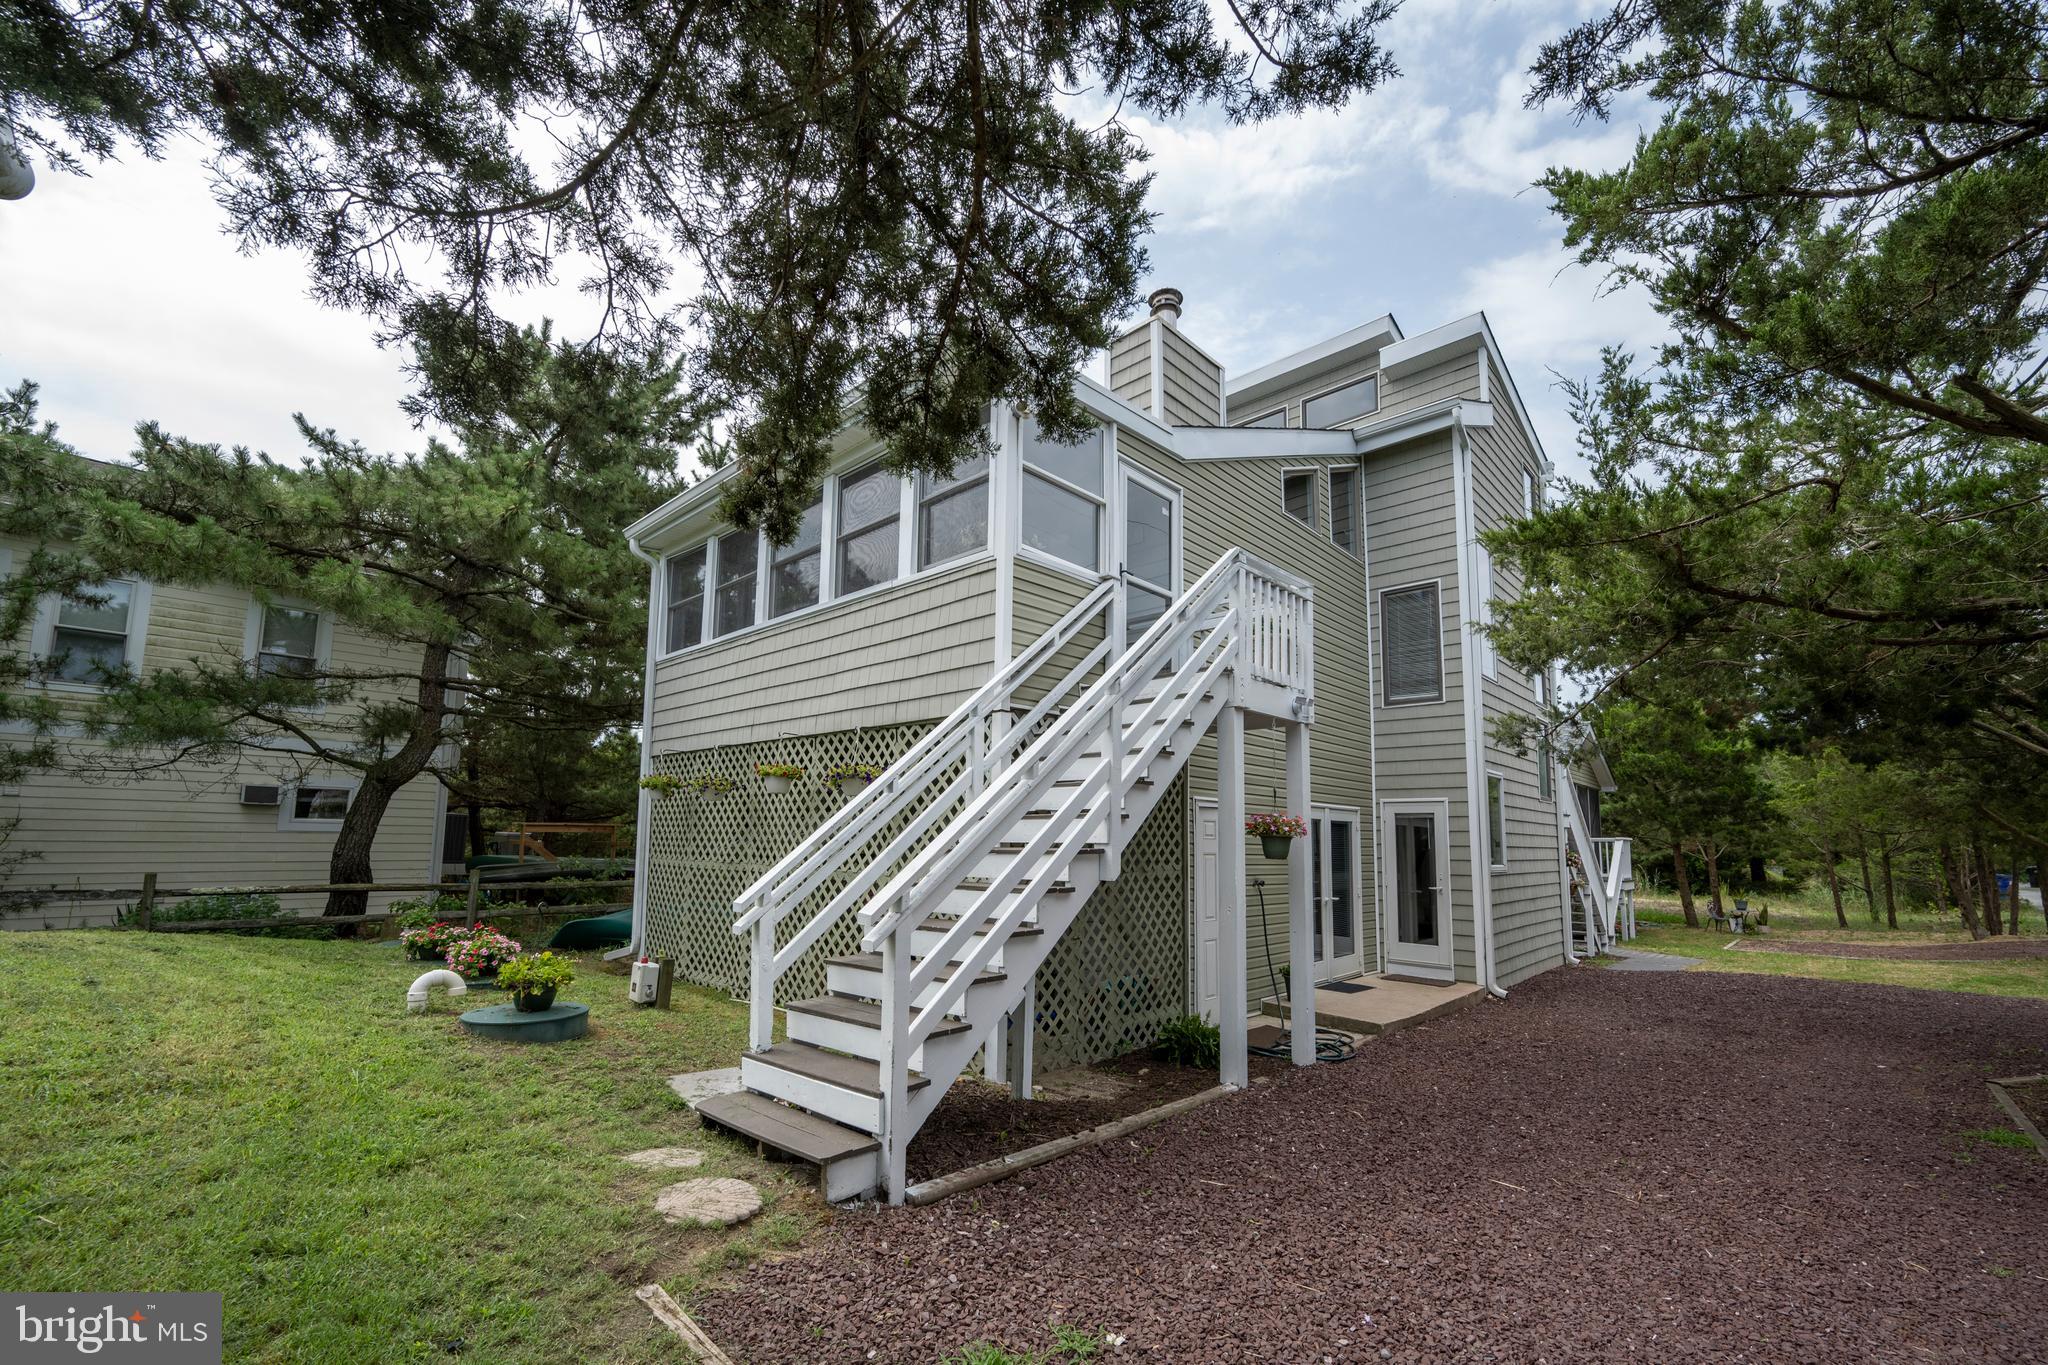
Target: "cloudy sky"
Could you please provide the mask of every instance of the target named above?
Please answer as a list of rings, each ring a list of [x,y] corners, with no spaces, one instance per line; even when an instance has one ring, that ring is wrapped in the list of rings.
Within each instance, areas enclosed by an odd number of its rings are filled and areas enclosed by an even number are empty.
[[[1168,126],[1129,120],[1151,150],[1157,223],[1147,288],[1170,283],[1187,294],[1184,330],[1238,372],[1390,311],[1410,335],[1479,309],[1487,311],[1551,458],[1568,471],[1580,467],[1554,374],[1589,375],[1608,341],[1643,346],[1659,335],[1658,321],[1634,294],[1602,295],[1599,278],[1570,265],[1546,197],[1528,186],[1551,163],[1606,168],[1624,160],[1638,130],[1633,117],[1585,126],[1520,107],[1535,47],[1590,8],[1587,0],[1409,0],[1386,34],[1404,76],[1341,112],[1241,129],[1199,116]],[[46,172],[28,200],[0,205],[0,259],[9,267],[0,316],[0,383],[28,376],[42,384],[43,414],[85,453],[117,459],[131,449],[133,424],[148,417],[187,437],[298,455],[294,411],[383,451],[416,447],[421,439],[396,407],[405,385],[396,353],[378,349],[365,319],[321,308],[307,297],[302,262],[284,252],[242,257],[224,233],[196,155],[100,166],[87,180]],[[528,318],[551,312],[574,329],[581,302],[567,285],[507,310]]]

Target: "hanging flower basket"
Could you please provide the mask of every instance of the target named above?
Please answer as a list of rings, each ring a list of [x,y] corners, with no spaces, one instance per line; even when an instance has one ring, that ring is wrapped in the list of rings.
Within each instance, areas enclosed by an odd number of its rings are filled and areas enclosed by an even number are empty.
[[[856,796],[880,776],[882,769],[877,765],[860,763],[834,765],[826,774],[827,781],[837,786],[843,797],[849,799]]]
[[[790,791],[795,781],[803,776],[804,770],[798,766],[789,764],[766,763],[756,765],[756,773],[762,780],[764,791],[770,794],[781,794]]]
[[[1285,860],[1289,855],[1291,840],[1307,836],[1307,825],[1301,817],[1277,813],[1262,813],[1249,816],[1245,822],[1246,833],[1260,838],[1264,855],[1271,860]]]
[[[706,773],[689,779],[685,788],[694,798],[705,799],[725,795],[735,790],[738,785],[736,780],[725,776]]]

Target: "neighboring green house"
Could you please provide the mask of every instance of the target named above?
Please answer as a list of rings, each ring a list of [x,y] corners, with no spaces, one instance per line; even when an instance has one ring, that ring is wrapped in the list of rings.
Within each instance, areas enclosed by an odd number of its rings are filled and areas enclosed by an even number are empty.
[[[1041,441],[1029,415],[998,406],[989,419],[997,453],[941,480],[890,475],[855,416],[797,540],[784,547],[718,523],[718,474],[630,528],[653,570],[644,762],[687,788],[643,803],[635,944],[755,1003],[748,1089],[711,1116],[820,1163],[833,1195],[902,1190],[902,1150],[948,1083],[968,1064],[1026,1087],[1034,1056],[1092,1060],[1144,1045],[1166,1019],[1197,1011],[1223,1025],[1225,1082],[1244,1082],[1244,1023],[1291,980],[1389,975],[1505,989],[1600,943],[1617,925],[1609,887],[1591,878],[1575,916],[1566,847],[1600,864],[1558,763],[1492,742],[1494,716],[1535,711],[1549,682],[1499,663],[1477,627],[1519,587],[1474,538],[1535,505],[1550,471],[1483,315],[1410,337],[1388,316],[1235,378],[1179,328],[1180,295],[1160,290],[1151,317],[1112,346],[1105,381],[1075,385],[1101,429],[1078,447]],[[1302,816],[1310,833],[1276,861],[1239,833],[1246,810]],[[882,780],[850,801],[825,780],[832,766],[888,765]],[[787,793],[769,793],[753,773],[758,763],[795,763],[806,775]],[[789,1041],[772,1045],[772,1006],[785,1010]]]

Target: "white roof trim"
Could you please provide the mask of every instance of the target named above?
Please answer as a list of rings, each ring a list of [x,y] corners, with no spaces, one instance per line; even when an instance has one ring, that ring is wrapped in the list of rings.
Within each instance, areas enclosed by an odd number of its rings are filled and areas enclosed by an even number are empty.
[[[1173,432],[1172,452],[1184,460],[1195,461],[1272,458],[1349,458],[1357,454],[1352,432],[1341,430],[1241,427],[1177,427]]]
[[[1413,337],[1397,341],[1384,348],[1380,358],[1382,374],[1394,379],[1467,351],[1483,350],[1506,383],[1508,404],[1543,467],[1545,478],[1551,474],[1551,462],[1526,411],[1510,371],[1503,358],[1483,310]]]
[[[1433,432],[1451,429],[1461,418],[1466,427],[1491,427],[1495,421],[1493,404],[1464,398],[1442,400],[1398,415],[1378,424],[1356,429],[1349,433],[1354,439],[1357,452],[1364,454],[1388,448]]]
[[[1298,372],[1331,367],[1383,348],[1390,342],[1398,342],[1403,334],[1391,314],[1379,318],[1241,375],[1229,381],[1227,392],[1233,406],[1240,402],[1256,402],[1261,395],[1278,387]]]

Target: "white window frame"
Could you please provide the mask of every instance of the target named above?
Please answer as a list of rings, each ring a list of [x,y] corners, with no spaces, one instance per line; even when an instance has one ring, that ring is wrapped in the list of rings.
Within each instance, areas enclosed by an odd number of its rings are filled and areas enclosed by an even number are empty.
[[[1288,521],[1313,533],[1321,534],[1321,518],[1319,514],[1319,486],[1324,466],[1288,466],[1280,469],[1279,504],[1282,515]],[[1290,480],[1297,477],[1306,477],[1309,488],[1309,518],[1305,521],[1287,509],[1287,489]]]
[[[1352,557],[1362,559],[1364,507],[1362,470],[1353,464],[1327,466],[1325,473],[1325,495],[1329,512],[1326,531],[1331,544]],[[1339,544],[1335,538],[1335,483],[1339,474],[1348,475],[1352,485],[1352,532],[1354,544],[1348,547]]]
[[[1233,423],[1235,427],[1243,429],[1288,429],[1289,423],[1290,405],[1283,404],[1278,407],[1266,410],[1249,419]],[[1281,420],[1277,427],[1261,427],[1266,420],[1277,415]]]
[[[650,611],[650,630],[656,631],[655,662],[663,662],[805,619],[809,615],[898,589],[913,580],[950,573],[993,559],[1000,518],[1016,515],[1014,505],[1006,509],[994,491],[999,482],[991,478],[986,485],[990,500],[989,533],[984,548],[919,569],[916,565],[917,478],[898,475],[898,571],[893,579],[851,592],[841,592],[838,577],[838,491],[844,475],[866,471],[882,453],[877,444],[864,449],[822,482],[821,564],[820,601],[775,617],[768,616],[770,597],[768,582],[772,550],[764,532],[757,532],[756,617],[751,625],[714,638],[711,631],[715,608],[717,542],[734,528],[713,526],[662,554]],[[701,548],[706,554],[704,603],[698,643],[668,649],[667,628],[668,560]],[[1078,571],[1064,561],[1041,555],[1039,560],[1071,574]],[[998,463],[1009,456],[999,442],[994,458]]]
[[[1380,588],[1377,614],[1379,623],[1381,692],[1378,703],[1385,708],[1443,704],[1447,695],[1447,657],[1443,619],[1442,578],[1433,578]],[[1435,595],[1438,651],[1438,685],[1435,696],[1394,699],[1391,695],[1391,679],[1386,657],[1388,634],[1386,627],[1386,599],[1388,595],[1421,589],[1430,588]]]
[[[1102,494],[1093,493],[1053,473],[1030,464],[1022,446],[1022,425],[1029,415],[1020,410],[1012,414],[1012,442],[1017,464],[1016,556],[1094,584],[1106,576],[1102,567],[1114,556],[1116,530],[1111,526],[1117,470],[1118,427],[1110,421],[1098,424],[1102,435]],[[1026,543],[1023,531],[1023,480],[1033,476],[1098,506],[1096,566],[1083,565]]]
[[[142,670],[152,587],[147,580],[127,575],[115,575],[98,582],[124,582],[130,586],[130,607],[124,650],[124,665],[138,675]],[[57,594],[48,594],[42,599],[31,633],[31,656],[39,661],[52,657],[62,597]],[[106,690],[102,683],[51,677],[39,680],[38,686],[54,692],[97,694]]]
[[[243,656],[253,669],[260,669],[262,629],[265,612],[271,607],[312,612],[317,618],[314,663],[316,671],[325,673],[331,666],[333,622],[332,614],[303,599],[282,596],[274,597],[267,602],[252,595],[246,617]]]
[[[1375,396],[1373,407],[1343,420],[1355,423],[1380,411],[1383,387],[1378,368],[1368,371],[1352,375],[1313,393],[1303,395],[1298,401],[1303,415],[1303,428],[1308,430],[1308,404],[1370,378],[1375,381]],[[1342,430],[1346,428],[1314,428],[1326,430]]]
[[[766,538],[765,531],[759,533],[757,564],[764,581],[757,597],[756,625],[782,621],[816,608],[829,600],[829,572],[828,557],[835,558],[836,544],[825,541],[825,533],[830,522],[824,498],[828,492],[836,494],[836,485],[828,478],[820,487],[819,539],[813,550],[802,553],[817,553],[819,564],[816,601],[779,613],[773,613],[773,578],[775,569],[783,562],[784,551],[789,548],[776,546]],[[741,634],[752,626],[733,631],[733,635]]]
[[[1506,777],[1503,772],[1490,768],[1485,770],[1488,809],[1487,824],[1489,867],[1493,870],[1505,870],[1509,864],[1509,835],[1506,804]],[[1493,847],[1497,831],[1500,856],[1495,860]]]
[[[282,784],[278,818],[279,831],[307,831],[338,832],[344,823],[343,819],[299,818],[295,815],[296,797],[299,790],[304,787],[342,789],[348,791],[350,809],[360,785],[360,778],[303,777]]]
[[[911,558],[917,572],[924,572],[967,560],[979,553],[988,553],[994,534],[994,472],[1003,452],[998,448],[989,452],[982,474],[974,479],[929,496],[925,493],[925,485],[930,476],[921,472],[911,477],[913,516],[909,526],[912,539]],[[982,546],[927,563],[923,562],[922,548],[925,540],[925,514],[932,505],[971,493],[977,489],[981,492],[984,504],[984,537]]]

